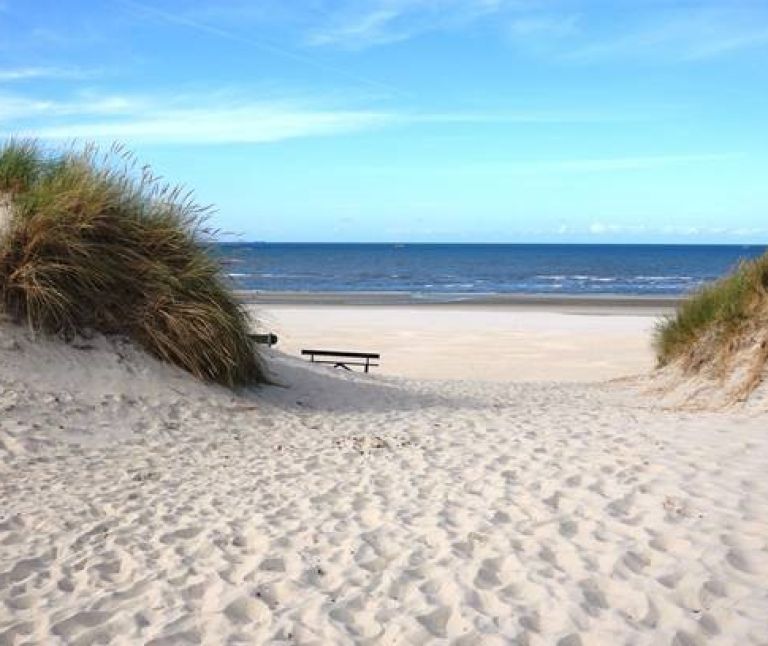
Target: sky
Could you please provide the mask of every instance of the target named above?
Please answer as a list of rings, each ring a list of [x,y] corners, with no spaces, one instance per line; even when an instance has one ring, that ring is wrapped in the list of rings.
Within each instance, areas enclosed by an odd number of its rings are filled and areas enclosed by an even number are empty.
[[[559,242],[768,243],[768,0],[291,0],[0,0],[0,138],[31,136],[50,146],[122,143],[166,180],[192,188],[198,201],[214,206],[211,222],[229,240],[335,242]]]

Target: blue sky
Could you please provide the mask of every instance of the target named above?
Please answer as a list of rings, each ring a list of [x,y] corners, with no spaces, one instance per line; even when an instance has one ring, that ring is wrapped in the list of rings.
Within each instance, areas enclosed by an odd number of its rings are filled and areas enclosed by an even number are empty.
[[[707,2],[654,0],[223,0],[215,1],[149,0],[0,0],[0,137],[23,133],[56,143],[122,141],[165,178],[193,187],[200,202],[215,204],[214,225],[247,240],[290,241],[603,242],[768,242],[768,1]]]

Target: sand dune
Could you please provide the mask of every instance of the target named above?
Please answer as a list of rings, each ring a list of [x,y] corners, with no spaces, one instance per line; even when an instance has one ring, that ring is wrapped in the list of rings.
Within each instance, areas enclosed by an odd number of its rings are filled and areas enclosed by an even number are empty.
[[[271,360],[276,380],[285,384],[234,395],[202,384],[125,346],[98,339],[71,348],[33,341],[17,330],[1,327],[0,346],[0,644],[561,644],[764,644],[768,638],[768,438],[765,414],[676,412],[662,409],[630,381],[610,384],[423,381],[342,373],[274,353]]]

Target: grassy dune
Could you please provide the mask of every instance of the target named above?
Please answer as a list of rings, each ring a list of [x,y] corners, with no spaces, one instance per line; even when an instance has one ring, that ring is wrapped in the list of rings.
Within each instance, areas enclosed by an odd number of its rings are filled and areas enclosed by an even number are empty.
[[[745,351],[751,351],[750,368],[745,389],[749,390],[756,385],[768,359],[768,253],[756,259],[744,262],[731,274],[701,289],[681,305],[675,315],[660,323],[656,331],[655,344],[659,364],[663,366],[678,360],[687,372],[709,367],[721,372],[728,371],[731,361]]]
[[[92,331],[128,337],[154,356],[184,368],[199,378],[233,387],[263,381],[263,368],[248,337],[247,317],[222,280],[218,263],[205,248],[211,232],[205,228],[206,209],[197,205],[188,193],[158,181],[146,167],[138,167],[133,157],[116,148],[103,155],[95,147],[79,151],[48,152],[34,142],[12,141],[0,148],[0,195],[10,206],[10,218],[0,230],[0,307],[14,320],[42,332],[70,337]]]

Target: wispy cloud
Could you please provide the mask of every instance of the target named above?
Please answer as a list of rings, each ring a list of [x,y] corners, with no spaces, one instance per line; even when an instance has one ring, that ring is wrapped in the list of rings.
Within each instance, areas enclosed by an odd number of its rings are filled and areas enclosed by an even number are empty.
[[[91,93],[60,100],[44,99],[16,94],[0,93],[0,135],[20,134],[49,139],[121,140],[128,143],[215,144],[236,143],[265,143],[297,138],[348,134],[386,127],[432,126],[449,129],[453,126],[534,125],[543,127],[553,124],[614,123],[620,121],[648,121],[648,109],[635,112],[543,109],[539,110],[453,111],[431,112],[402,108],[352,107],[325,104],[321,101],[296,99],[286,100],[248,98],[224,94],[193,95],[169,97],[116,94],[100,95]],[[645,163],[636,159],[634,164]]]
[[[177,26],[221,39],[240,43],[274,56],[336,76],[358,84],[362,84],[382,90],[392,91],[394,88],[376,80],[351,73],[337,66],[327,64],[313,56],[308,55],[290,48],[276,44],[262,37],[257,38],[250,34],[244,34],[239,30],[227,27],[222,27],[214,23],[195,17],[195,14],[174,13],[160,9],[154,6],[133,0],[115,0],[120,4],[143,18]]]
[[[600,12],[587,0],[556,0],[546,3],[529,0],[357,0],[339,3],[333,10],[322,13],[309,30],[307,41],[310,45],[358,49],[404,41],[429,32],[466,28],[482,20],[498,31],[505,33],[512,42],[532,53],[563,61],[584,63],[620,59],[646,59],[690,61],[712,58],[734,52],[768,45],[768,4],[717,0],[686,6],[674,3],[649,6],[639,3],[629,11]]]
[[[403,14],[391,9],[378,9],[373,11],[344,19],[324,29],[320,29],[310,36],[309,43],[313,45],[328,45],[339,44],[355,47],[394,42],[407,38],[410,34],[401,28],[399,29],[394,25]]]
[[[627,222],[615,223],[600,221],[594,221],[587,226],[586,231],[581,230],[577,227],[563,226],[555,232],[560,235],[572,235],[586,232],[594,236],[603,236],[608,237],[620,235],[692,238],[708,238],[713,237],[722,238],[726,237],[735,239],[762,236],[768,233],[768,227],[731,227],[684,224],[657,226],[650,226],[646,224],[626,223]]]
[[[738,51],[768,46],[768,6],[733,3],[707,6],[700,8],[657,12],[635,22],[629,27],[618,26],[607,34],[591,33],[588,43],[565,42],[560,52],[563,59],[576,62],[625,59],[694,61],[708,59]]]
[[[26,80],[37,79],[68,80],[89,78],[95,75],[94,71],[71,67],[19,67],[17,68],[0,68],[0,82],[22,81]]]
[[[346,2],[329,14],[323,22],[312,30],[307,40],[310,45],[331,45],[354,49],[402,41],[423,33],[467,25],[482,17],[495,14],[512,3],[507,0],[368,0]]]
[[[160,112],[142,119],[127,121],[109,121],[81,122],[35,129],[28,134],[44,139],[120,140],[133,143],[198,144],[265,143],[304,137],[328,136],[367,130],[391,122],[386,113],[343,111],[291,111],[283,109],[273,109],[265,105],[241,109],[187,110]]]
[[[137,98],[107,97],[101,99],[61,103],[18,99],[0,103],[0,134],[37,137],[46,140],[66,140],[121,141],[133,144],[201,144],[264,143],[303,137],[328,136],[362,131],[393,123],[395,115],[369,110],[312,109],[277,103],[208,104],[198,100],[183,104]]]
[[[0,126],[11,127],[40,122],[51,122],[69,117],[115,116],[137,114],[147,107],[147,102],[140,98],[117,95],[95,96],[86,96],[71,100],[62,100],[44,99],[12,94],[0,94]]]

